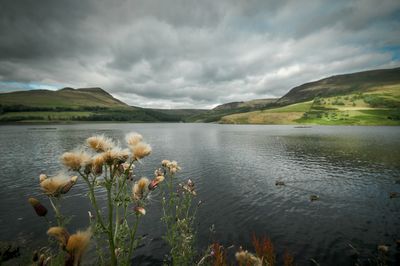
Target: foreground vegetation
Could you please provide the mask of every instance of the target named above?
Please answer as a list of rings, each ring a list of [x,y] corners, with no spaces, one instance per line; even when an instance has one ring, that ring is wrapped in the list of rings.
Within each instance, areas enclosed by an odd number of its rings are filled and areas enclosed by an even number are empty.
[[[163,213],[162,219],[165,223],[166,227],[164,239],[171,249],[171,257],[166,263],[171,262],[175,265],[192,265],[195,259],[194,240],[194,214],[198,205],[192,205],[192,199],[196,194],[193,183],[190,179],[183,183],[177,184],[175,176],[180,169],[176,161],[162,160],[160,167],[156,169],[152,181],[145,177],[136,179],[134,173],[135,165],[151,153],[151,147],[142,141],[142,136],[136,133],[126,135],[126,141],[128,148],[123,149],[113,140],[103,136],[94,136],[87,139],[85,148],[64,153],[61,157],[61,162],[69,172],[49,177],[45,174],[41,174],[39,178],[41,190],[47,197],[55,215],[55,221],[48,221],[47,216],[47,209],[37,198],[29,198],[29,202],[38,216],[43,217],[49,228],[47,233],[58,244],[41,250],[35,254],[34,261],[39,265],[80,265],[83,260],[84,254],[91,242],[96,246],[96,265],[131,265],[131,260],[135,249],[140,244],[141,238],[137,233],[139,222],[146,213],[149,195],[155,191],[159,186],[162,191]],[[68,230],[71,219],[62,215],[60,207],[63,201],[63,196],[69,192],[80,179],[86,185],[92,209],[88,212],[89,218],[89,224],[87,228],[72,234]],[[106,194],[106,208],[99,203],[99,194]],[[165,188],[161,183],[166,183]]]

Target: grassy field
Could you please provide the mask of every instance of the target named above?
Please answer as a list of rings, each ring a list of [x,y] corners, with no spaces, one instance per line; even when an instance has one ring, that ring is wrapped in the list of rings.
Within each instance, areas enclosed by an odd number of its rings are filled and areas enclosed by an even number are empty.
[[[220,123],[243,124],[299,124],[332,125],[400,125],[400,85],[390,85],[374,87],[363,93],[353,93],[329,97],[317,97],[312,101],[293,104],[287,106],[259,111],[229,115],[221,118]]]

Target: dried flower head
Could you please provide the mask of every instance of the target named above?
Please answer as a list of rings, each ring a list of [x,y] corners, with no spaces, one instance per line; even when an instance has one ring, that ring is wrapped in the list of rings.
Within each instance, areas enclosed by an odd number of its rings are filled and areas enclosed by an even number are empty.
[[[126,149],[122,150],[121,148],[117,147],[114,148],[103,153],[102,154],[105,164],[106,162],[109,166],[110,165],[117,163],[120,164],[125,162],[128,160],[129,156],[130,155],[129,150]]]
[[[158,183],[163,182],[165,179],[166,178],[162,175],[158,175],[160,176],[156,176],[155,179]]]
[[[164,176],[165,174],[165,170],[162,168],[157,169],[155,170],[154,174],[156,177],[159,176]]]
[[[136,215],[145,215],[146,213],[146,211],[143,207],[137,206],[134,208],[134,212],[135,210]]]
[[[186,183],[182,184],[179,185],[183,188],[184,191],[193,195],[196,196],[195,186],[193,181],[191,179],[188,179],[188,180]]]
[[[47,212],[48,212],[46,208],[40,202],[40,201],[35,198],[29,198],[28,201],[32,207],[33,207],[35,211],[38,216],[42,217],[46,216]]]
[[[69,237],[66,247],[66,249],[72,259],[73,263],[73,265],[79,265],[83,255],[87,248],[89,244],[92,234],[89,228],[85,231],[79,231]]]
[[[91,160],[90,155],[83,151],[78,151],[74,152],[68,152],[64,153],[61,157],[61,162],[68,168],[72,170],[77,171],[82,167],[84,167],[91,162]]]
[[[140,200],[144,198],[147,192],[148,188],[150,182],[148,178],[142,177],[139,181],[135,182],[135,183],[132,190],[133,190],[133,194],[132,196],[134,200]]]
[[[52,227],[48,229],[47,233],[48,235],[53,237],[57,240],[59,241],[61,247],[66,247],[70,235],[66,229],[62,227]]]
[[[76,176],[69,178],[65,176],[61,175],[59,175],[54,177],[43,180],[40,184],[41,188],[46,195],[51,196],[57,197],[61,194],[63,194],[67,193],[76,182],[77,178],[77,176]]]
[[[243,265],[243,266],[247,265],[258,266],[262,266],[262,260],[256,257],[256,256],[249,252],[247,251],[241,250],[238,252],[236,252],[235,256],[237,261],[239,262],[239,265]]]
[[[74,176],[72,177],[71,177],[69,182],[63,187],[62,188],[60,192],[61,194],[65,194],[69,192],[68,191],[72,188],[72,186],[76,184],[78,177],[79,176]]]
[[[171,173],[169,174],[174,174],[178,171],[182,169],[181,168],[176,161],[172,161],[164,160],[162,163],[162,165]]]
[[[164,159],[166,160],[162,160],[161,164],[163,167],[167,167],[167,166],[170,162],[171,161]]]
[[[89,147],[96,151],[97,152],[104,152],[113,148],[114,146],[114,141],[113,143],[112,139],[108,138],[103,135],[97,135],[89,138],[86,141]]]
[[[121,165],[123,169],[123,171],[132,170],[136,167],[134,166],[136,165],[132,164],[126,162],[122,164]]]
[[[43,181],[48,178],[47,177],[45,174],[40,174],[39,179],[41,183]]]
[[[136,146],[134,145],[136,145],[143,140],[143,139],[142,135],[139,134],[135,132],[133,132],[128,134],[127,134],[125,138],[126,141],[128,145]]]
[[[98,154],[92,158],[92,171],[93,173],[98,175],[102,173],[103,166],[105,162],[105,156],[104,158],[103,154]]]
[[[149,145],[145,143],[141,142],[136,145],[132,146],[130,146],[132,151],[133,156],[135,160],[139,160],[149,155],[151,155],[150,154],[152,150],[150,146],[151,145]]]

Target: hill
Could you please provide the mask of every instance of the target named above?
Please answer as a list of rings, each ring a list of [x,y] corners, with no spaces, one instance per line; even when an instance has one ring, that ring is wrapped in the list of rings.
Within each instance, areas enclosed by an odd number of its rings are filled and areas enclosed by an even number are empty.
[[[82,88],[78,89],[68,88],[64,88],[56,91],[44,90],[34,90],[3,93],[0,94],[0,104],[3,106],[22,106],[34,108],[54,108],[52,107],[75,109],[91,107],[108,108],[128,108],[126,104],[115,98],[101,88]]]
[[[400,68],[395,68],[391,69],[374,70],[333,76],[316,81],[303,84],[292,89],[285,95],[278,100],[276,104],[285,105],[312,100],[316,97],[324,97],[349,94],[354,93],[362,93],[379,86],[394,85],[400,83]]]
[[[259,111],[249,112],[224,116],[220,121],[222,123],[239,124],[306,124],[329,125],[400,125],[400,82],[393,85],[384,85],[369,87],[363,91],[347,92],[341,90],[336,94],[331,90],[326,97],[318,96],[311,100],[298,102],[281,107],[269,108]]]
[[[5,93],[0,93],[0,122],[28,122],[83,121],[120,121],[143,122],[176,122],[183,121],[189,116],[200,113],[204,110],[169,110],[142,108],[128,105],[117,99],[101,88],[81,88],[77,89],[69,88],[64,88],[56,91],[44,90],[35,90]]]
[[[223,117],[227,115],[252,111],[259,110],[274,106],[277,99],[272,98],[270,99],[259,99],[248,101],[236,102],[232,102],[216,106],[216,107],[211,110],[193,115],[186,118],[186,121],[191,122],[217,122]]]

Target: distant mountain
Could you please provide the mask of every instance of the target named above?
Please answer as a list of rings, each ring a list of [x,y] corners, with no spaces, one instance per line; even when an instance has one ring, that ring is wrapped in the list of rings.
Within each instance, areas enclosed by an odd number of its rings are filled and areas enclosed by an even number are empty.
[[[51,121],[118,121],[145,122],[176,122],[185,121],[187,117],[204,112],[205,110],[182,109],[170,110],[143,108],[134,106],[130,106],[115,98],[103,89],[97,87],[93,88],[82,88],[76,89],[68,87],[56,91],[44,90],[34,90],[4,93],[0,93],[0,122],[17,122],[36,121],[40,122]]]
[[[83,88],[75,89],[67,87],[56,91],[44,90],[37,90],[21,91],[5,93],[0,93],[0,104],[3,106],[17,106],[17,105],[29,107],[46,108],[56,107],[61,108],[68,108],[72,109],[100,107],[101,108],[128,108],[128,105],[117,99],[102,89],[100,88]]]
[[[279,98],[269,98],[265,99],[259,99],[247,101],[243,102],[244,101],[236,102],[232,102],[223,104],[216,106],[216,107],[212,109],[216,111],[223,110],[231,110],[241,108],[245,108],[247,107],[256,109],[265,108],[276,102]]]
[[[391,85],[400,83],[400,68],[395,68],[391,69],[374,70],[333,76],[316,81],[303,84],[292,89],[285,95],[276,102],[281,106],[311,100],[317,97],[325,97],[360,92],[366,92],[371,88],[379,86]]]
[[[259,99],[241,102],[232,102],[216,106],[216,107],[208,111],[193,115],[186,118],[186,121],[191,122],[217,122],[223,117],[227,115],[239,113],[248,112],[259,110],[274,106],[277,99],[272,98],[270,99]]]

